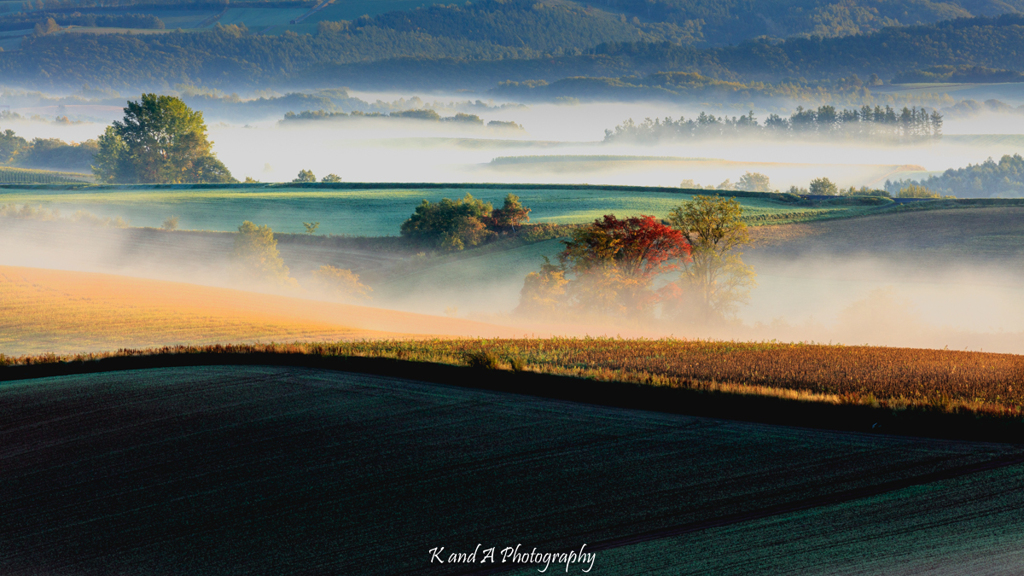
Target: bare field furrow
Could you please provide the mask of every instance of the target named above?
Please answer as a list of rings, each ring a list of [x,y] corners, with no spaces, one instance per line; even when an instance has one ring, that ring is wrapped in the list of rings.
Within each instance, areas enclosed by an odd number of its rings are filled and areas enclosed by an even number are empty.
[[[0,516],[14,520],[0,529],[0,568],[11,574],[27,574],[28,566],[42,566],[82,575],[107,565],[131,572],[185,571],[191,574],[246,574],[273,566],[318,566],[327,573],[394,574],[457,574],[466,567],[429,565],[428,548],[471,549],[480,542],[555,550],[613,541],[620,544],[599,553],[596,574],[621,574],[602,565],[602,554],[618,562],[622,551],[679,539],[679,526],[697,527],[691,535],[726,528],[720,519],[733,517],[735,527],[842,505],[836,493],[871,499],[931,477],[941,479],[1022,455],[1016,447],[802,430],[608,408],[300,367],[171,368],[39,379],[0,385],[0,407],[15,399],[30,407],[19,426],[2,431],[3,443],[27,458],[25,467],[0,467],[0,491],[14,496],[0,501]],[[24,419],[64,413],[60,426],[28,426]],[[104,431],[80,442],[66,442],[91,427]],[[643,534],[658,534],[657,541],[637,541]]]

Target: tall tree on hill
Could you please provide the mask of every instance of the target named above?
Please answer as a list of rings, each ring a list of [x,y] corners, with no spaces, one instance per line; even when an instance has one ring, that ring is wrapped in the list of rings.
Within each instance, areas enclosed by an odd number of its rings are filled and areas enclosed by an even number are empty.
[[[141,101],[128,103],[123,121],[115,121],[99,138],[99,150],[94,159],[93,171],[99,181],[111,183],[219,183],[236,181],[212,152],[212,143],[207,138],[207,129],[201,112],[193,111],[181,100],[175,97],[143,93]]]

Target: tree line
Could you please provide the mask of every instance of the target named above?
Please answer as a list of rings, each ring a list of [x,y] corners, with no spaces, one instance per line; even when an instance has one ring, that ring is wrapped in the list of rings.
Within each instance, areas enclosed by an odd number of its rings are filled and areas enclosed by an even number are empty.
[[[89,170],[94,156],[99,149],[97,140],[90,140],[80,143],[68,143],[55,138],[34,138],[31,142],[18,135],[11,129],[0,130],[0,165],[71,170]]]
[[[918,186],[933,191],[936,195],[953,196],[960,198],[1013,197],[1024,198],[1024,158],[1020,154],[1005,155],[997,162],[990,158],[980,164],[969,164],[964,168],[946,170],[943,174],[918,181],[906,180],[886,181],[885,190],[895,193],[910,186]]]
[[[646,119],[639,124],[630,119],[610,130],[605,130],[604,142],[622,142],[655,143],[663,141],[710,138],[764,136],[821,136],[910,141],[941,137],[943,118],[939,111],[915,107],[902,109],[898,112],[889,106],[864,106],[859,109],[837,109],[829,104],[813,109],[804,109],[801,105],[788,119],[771,113],[761,125],[752,112],[740,117],[716,116],[702,112],[698,116],[688,119],[682,116],[675,120],[670,117],[663,119]]]

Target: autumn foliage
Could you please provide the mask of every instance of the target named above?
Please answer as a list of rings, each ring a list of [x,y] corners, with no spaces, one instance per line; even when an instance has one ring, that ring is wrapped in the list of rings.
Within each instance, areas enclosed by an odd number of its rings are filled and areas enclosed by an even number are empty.
[[[679,264],[690,259],[690,247],[681,233],[659,222],[652,216],[642,216],[619,219],[612,215],[607,215],[588,226],[575,230],[559,256],[558,266],[546,261],[540,272],[528,274],[521,294],[520,313],[569,311],[578,313],[634,316],[648,314],[659,299],[659,294],[651,289],[655,276],[678,269]]]

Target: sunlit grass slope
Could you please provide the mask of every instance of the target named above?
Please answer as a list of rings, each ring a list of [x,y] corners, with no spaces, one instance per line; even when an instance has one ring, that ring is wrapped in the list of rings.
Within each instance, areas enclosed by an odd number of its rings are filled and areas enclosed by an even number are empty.
[[[48,352],[70,352],[189,343],[252,342],[372,338],[398,334],[507,335],[507,330],[479,323],[273,295],[111,275],[0,266],[0,353],[12,355]]]

